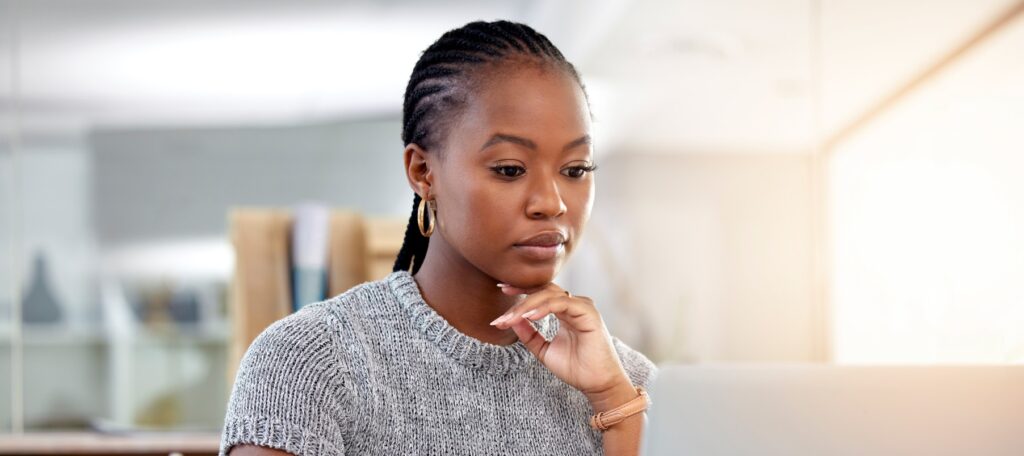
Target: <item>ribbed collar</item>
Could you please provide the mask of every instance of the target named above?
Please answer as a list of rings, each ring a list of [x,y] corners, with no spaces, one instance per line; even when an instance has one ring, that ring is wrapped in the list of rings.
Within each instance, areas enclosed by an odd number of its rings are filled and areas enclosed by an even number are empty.
[[[386,279],[399,302],[411,319],[413,326],[419,329],[427,339],[433,342],[449,356],[461,364],[493,374],[503,374],[524,369],[539,362],[520,341],[506,346],[496,345],[484,342],[460,332],[426,303],[413,276],[407,271],[394,271]],[[550,338],[551,321],[554,317],[550,315],[534,324],[545,337]]]

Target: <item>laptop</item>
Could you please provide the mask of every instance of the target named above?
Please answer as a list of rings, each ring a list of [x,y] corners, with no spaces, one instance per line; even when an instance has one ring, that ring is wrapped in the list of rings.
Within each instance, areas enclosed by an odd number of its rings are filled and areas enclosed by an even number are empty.
[[[642,455],[716,456],[837,455],[1024,456],[1024,365],[984,366],[880,366],[754,365],[663,365],[649,392],[652,402],[642,444]]]

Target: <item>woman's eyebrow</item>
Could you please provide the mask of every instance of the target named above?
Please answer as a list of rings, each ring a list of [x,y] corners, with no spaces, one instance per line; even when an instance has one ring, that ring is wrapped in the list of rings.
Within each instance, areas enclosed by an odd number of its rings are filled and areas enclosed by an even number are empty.
[[[481,151],[493,145],[504,142],[507,142],[523,146],[532,150],[536,150],[537,148],[536,143],[528,139],[513,135],[498,133],[494,133],[484,144],[481,148]]]
[[[563,149],[563,151],[567,151],[576,147],[583,145],[591,145],[591,138],[589,134],[587,134],[567,144]]]
[[[529,139],[514,135],[499,133],[494,133],[483,145],[480,150],[482,150],[499,143],[506,142],[515,144],[534,150],[538,149],[536,143]],[[583,145],[589,145],[591,142],[591,138],[588,134],[570,142],[562,148],[565,151]]]

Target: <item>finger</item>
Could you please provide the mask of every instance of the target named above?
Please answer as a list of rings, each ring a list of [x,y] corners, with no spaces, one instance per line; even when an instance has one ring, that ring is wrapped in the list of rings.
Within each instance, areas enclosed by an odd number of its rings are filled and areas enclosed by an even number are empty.
[[[532,309],[523,311],[521,318],[535,321],[543,318],[552,313],[561,321],[566,323],[571,328],[580,332],[586,332],[601,329],[600,316],[590,300],[585,297],[576,297],[561,296],[547,300]]]
[[[490,323],[493,326],[503,329],[507,328],[512,322],[518,319],[524,313],[542,304],[545,300],[553,298],[564,298],[568,296],[567,292],[555,286],[553,288],[549,288],[530,295],[521,302],[508,309],[504,314]]]
[[[533,326],[528,320],[520,318],[515,321],[512,325],[513,330],[526,348],[536,357],[543,362],[544,356],[550,343]]]
[[[551,281],[543,286],[534,288],[529,290],[512,286],[504,283],[499,283],[498,286],[503,289],[503,292],[508,295],[518,295],[527,294],[527,297],[511,307],[502,315],[493,321],[492,325],[501,320],[506,320],[514,314],[521,313],[521,311],[543,297],[553,293],[558,294],[568,294],[568,292],[562,289]]]
[[[499,283],[498,286],[504,294],[509,295],[513,295],[532,294],[542,290],[548,287],[548,285],[532,288],[528,288],[530,289],[516,287],[508,284],[503,283]]]

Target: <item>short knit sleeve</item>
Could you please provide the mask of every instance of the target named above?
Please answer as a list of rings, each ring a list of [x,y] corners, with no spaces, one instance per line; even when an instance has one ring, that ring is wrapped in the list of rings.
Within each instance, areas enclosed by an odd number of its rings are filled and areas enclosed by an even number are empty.
[[[341,427],[346,416],[351,416],[351,394],[347,388],[344,364],[340,360],[336,340],[328,320],[336,317],[322,303],[308,306],[268,327],[252,343],[242,358],[228,404],[219,454],[223,456],[235,445],[252,444],[282,450],[297,456],[320,455],[343,455],[345,451]]]
[[[650,388],[657,374],[657,368],[655,364],[644,355],[630,347],[615,336],[612,336],[613,343],[621,362],[629,377],[635,386],[640,386],[646,389]]]

